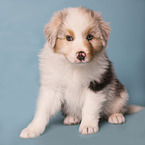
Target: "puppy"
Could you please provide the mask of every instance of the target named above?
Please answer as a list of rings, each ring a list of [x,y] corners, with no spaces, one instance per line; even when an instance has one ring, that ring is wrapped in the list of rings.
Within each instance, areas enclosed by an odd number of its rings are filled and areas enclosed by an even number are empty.
[[[40,83],[41,83],[36,112],[32,121],[25,129],[23,129],[20,135],[21,138],[33,138],[38,136],[43,133],[48,123],[51,116],[56,114],[61,109],[64,115],[65,115],[64,124],[68,125],[80,123],[79,132],[82,134],[92,134],[98,132],[99,128],[98,125],[100,116],[107,118],[109,123],[120,124],[125,122],[124,114],[126,110],[126,105],[128,98],[128,94],[124,86],[117,78],[114,72],[113,66],[106,53],[105,48],[107,44],[110,32],[110,28],[108,23],[104,22],[100,14],[89,9],[81,7],[76,8],[67,8],[56,13],[51,19],[50,23],[46,24],[44,31],[47,39],[46,43],[39,56],[40,60]]]

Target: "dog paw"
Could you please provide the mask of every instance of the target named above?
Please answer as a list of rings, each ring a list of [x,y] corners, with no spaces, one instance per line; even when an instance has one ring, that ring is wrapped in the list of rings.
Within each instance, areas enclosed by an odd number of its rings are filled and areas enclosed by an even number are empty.
[[[29,127],[28,125],[28,127],[22,130],[20,134],[20,138],[33,138],[37,137],[43,133],[45,129],[45,128],[40,127],[42,128],[34,127]]]
[[[80,125],[79,130],[80,133],[83,134],[88,135],[89,134],[93,134],[99,131],[99,127],[98,126],[86,125]]]
[[[77,117],[71,116],[67,116],[64,120],[64,124],[68,125],[79,124],[80,122],[80,121]]]
[[[120,124],[125,122],[125,118],[124,118],[123,114],[119,113],[115,113],[113,114],[109,117],[108,122],[112,124]]]

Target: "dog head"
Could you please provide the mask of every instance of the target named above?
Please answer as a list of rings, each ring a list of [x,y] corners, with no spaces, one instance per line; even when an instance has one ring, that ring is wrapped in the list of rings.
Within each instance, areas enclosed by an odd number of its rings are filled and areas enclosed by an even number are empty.
[[[54,51],[55,53],[59,53],[63,55],[72,63],[85,63],[90,62],[94,58],[96,54],[106,47],[110,31],[110,28],[108,24],[102,20],[102,18],[101,14],[89,9],[81,7],[77,8],[68,8],[58,12],[54,15],[48,24],[46,24],[44,31],[47,40],[50,46]]]

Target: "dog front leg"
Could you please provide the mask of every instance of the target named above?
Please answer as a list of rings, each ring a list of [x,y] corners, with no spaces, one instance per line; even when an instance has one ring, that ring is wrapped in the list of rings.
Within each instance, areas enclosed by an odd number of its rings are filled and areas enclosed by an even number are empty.
[[[55,91],[55,90],[50,89],[50,88],[45,86],[41,86],[40,89],[39,96],[38,98],[36,111],[33,119],[31,123],[24,129],[22,131],[20,135],[21,138],[33,138],[38,136],[43,133],[45,129],[47,124],[48,124],[50,116],[54,115],[60,109],[61,105],[61,95],[60,93]]]
[[[90,90],[86,90],[88,91],[85,94],[85,100],[82,110],[82,120],[79,128],[79,132],[82,134],[91,134],[95,133],[99,131],[99,126],[98,126],[102,104],[103,103],[105,99],[104,95],[103,95],[100,93],[95,93]]]

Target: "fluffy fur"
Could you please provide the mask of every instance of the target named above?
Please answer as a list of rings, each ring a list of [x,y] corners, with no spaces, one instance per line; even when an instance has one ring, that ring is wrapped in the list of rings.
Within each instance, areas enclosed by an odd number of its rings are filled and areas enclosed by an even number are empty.
[[[123,115],[126,110],[126,103],[128,99],[128,95],[125,88],[117,78],[114,73],[113,67],[111,62],[107,56],[105,50],[108,41],[110,30],[108,23],[104,22],[101,15],[98,13],[83,7],[77,8],[68,8],[58,12],[53,16],[50,22],[46,25],[44,30],[47,41],[39,56],[40,60],[39,68],[40,66],[40,78],[41,86],[37,104],[37,108],[32,122],[21,132],[20,137],[25,138],[31,138],[36,137],[43,133],[47,124],[51,116],[54,115],[61,109],[63,113],[66,117],[63,123],[70,125],[80,123],[79,132],[83,134],[90,134],[98,132],[99,128],[98,125],[100,117],[106,117],[110,123],[118,124],[126,121]]]

